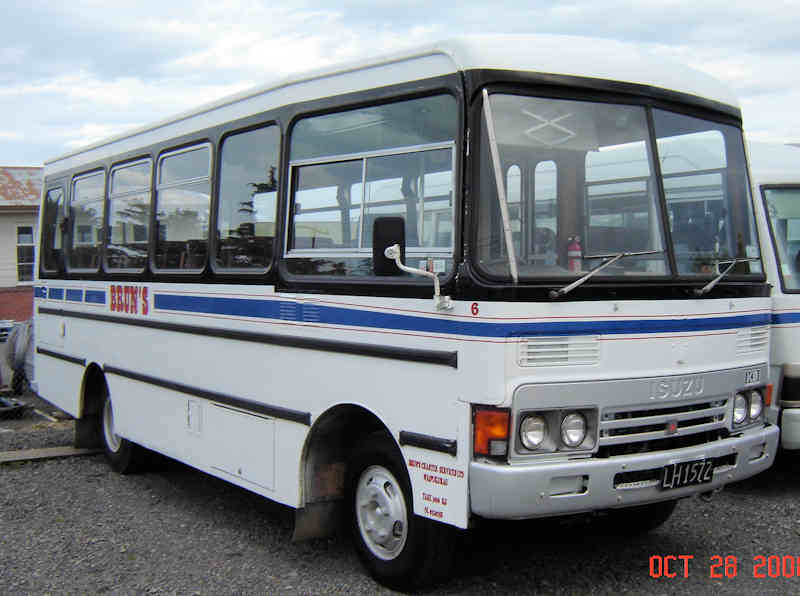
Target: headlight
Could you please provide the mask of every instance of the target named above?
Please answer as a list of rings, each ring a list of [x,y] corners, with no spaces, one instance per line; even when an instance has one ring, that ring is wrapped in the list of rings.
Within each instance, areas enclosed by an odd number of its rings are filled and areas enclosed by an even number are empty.
[[[540,447],[547,436],[547,424],[544,418],[538,415],[534,415],[525,418],[520,426],[520,435],[522,443],[527,449],[534,450]]]
[[[573,448],[582,444],[586,437],[586,430],[587,428],[586,421],[583,415],[579,413],[571,413],[563,418],[561,425],[561,437],[564,444]]]
[[[761,394],[757,391],[750,391],[750,396],[749,417],[752,419],[756,419],[761,415],[763,408],[763,400]]]
[[[737,393],[735,396],[734,405],[733,422],[736,424],[740,424],[746,420],[749,408],[747,400],[743,394]]]

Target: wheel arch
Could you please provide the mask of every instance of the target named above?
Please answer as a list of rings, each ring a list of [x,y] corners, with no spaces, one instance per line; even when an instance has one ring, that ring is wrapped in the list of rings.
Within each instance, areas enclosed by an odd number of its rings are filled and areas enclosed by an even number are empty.
[[[346,491],[347,463],[354,448],[369,435],[378,432],[385,432],[396,444],[396,440],[384,422],[374,413],[362,406],[354,404],[339,404],[326,411],[316,419],[306,438],[300,463],[301,503],[296,513],[294,540],[328,536],[334,532],[342,515],[341,507]]]
[[[81,384],[79,406],[78,418],[99,415],[105,397],[108,393],[108,386],[105,378],[105,374],[99,364],[92,362],[86,367]]]
[[[96,448],[102,445],[99,430],[99,423],[103,402],[109,391],[104,372],[99,364],[92,362],[86,368],[81,382],[78,412],[76,417],[73,443],[75,447],[88,448]]]

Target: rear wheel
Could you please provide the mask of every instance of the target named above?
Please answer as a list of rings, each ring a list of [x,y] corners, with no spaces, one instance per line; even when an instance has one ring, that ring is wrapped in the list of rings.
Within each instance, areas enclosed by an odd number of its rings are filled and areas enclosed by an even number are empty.
[[[348,475],[348,494],[351,512],[351,526],[357,551],[362,562],[375,580],[388,587],[401,591],[412,590],[430,586],[446,578],[453,560],[453,543],[455,535],[453,528],[414,515],[409,478],[402,458],[394,442],[387,434],[375,434],[355,451]]]
[[[101,436],[105,454],[112,468],[119,473],[126,474],[137,471],[141,466],[144,454],[143,449],[137,445],[118,435],[116,431],[113,405],[109,395],[104,398],[103,408],[100,416]]]
[[[22,395],[26,391],[28,386],[28,382],[23,368],[20,368],[13,371],[11,385],[12,395]]]

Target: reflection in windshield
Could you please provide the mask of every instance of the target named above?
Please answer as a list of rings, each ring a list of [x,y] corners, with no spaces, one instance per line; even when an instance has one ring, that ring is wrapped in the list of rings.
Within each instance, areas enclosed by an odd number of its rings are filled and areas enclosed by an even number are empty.
[[[748,185],[745,170],[743,147],[740,132],[733,127],[654,109],[654,119],[658,150],[669,217],[669,221],[678,270],[681,275],[718,275],[718,262],[733,259],[740,259],[729,274],[755,273],[761,271],[758,246]]]
[[[624,106],[495,94],[491,101],[500,158],[506,177],[512,244],[516,254],[520,277],[572,277],[583,274],[600,264],[585,255],[655,251],[619,261],[603,270],[602,275],[625,274],[664,275],[666,268],[660,219],[645,110],[637,106]],[[493,188],[494,176],[488,169],[488,154],[482,166],[480,217],[477,251],[480,266],[494,276],[509,276],[509,266],[502,234],[502,223]],[[483,147],[488,143],[484,132]]]
[[[764,194],[766,199],[769,218],[784,285],[785,290],[800,290],[800,187],[765,189]]]
[[[481,140],[480,200],[477,211],[478,224],[475,253],[478,266],[491,277],[510,277],[508,247],[515,253],[520,278],[580,277],[601,263],[593,255],[627,253],[646,253],[622,259],[603,269],[597,276],[670,276],[669,252],[674,253],[678,275],[712,277],[718,275],[717,261],[741,257],[730,275],[760,272],[760,262],[746,260],[759,257],[744,163],[744,152],[738,128],[653,109],[657,146],[652,146],[646,107],[494,94],[490,98],[503,184],[508,203],[512,241],[505,242],[496,181],[484,124]],[[668,228],[674,241],[670,251],[665,250],[664,229]],[[666,196],[666,209],[661,205],[662,187]]]

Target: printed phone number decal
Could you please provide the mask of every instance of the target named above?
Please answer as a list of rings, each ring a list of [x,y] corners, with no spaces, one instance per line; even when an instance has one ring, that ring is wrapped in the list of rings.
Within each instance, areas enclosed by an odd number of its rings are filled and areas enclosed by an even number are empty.
[[[445,511],[448,506],[448,498],[440,494],[434,493],[432,489],[444,489],[450,485],[451,480],[462,480],[466,477],[464,471],[459,469],[409,458],[408,465],[411,470],[422,470],[422,482],[430,488],[420,493],[424,504],[423,514],[430,518],[442,520],[445,516]]]

